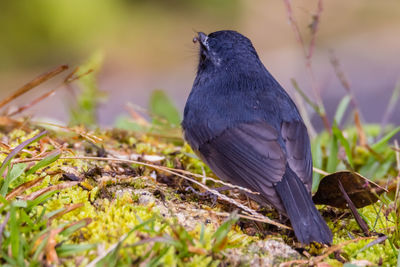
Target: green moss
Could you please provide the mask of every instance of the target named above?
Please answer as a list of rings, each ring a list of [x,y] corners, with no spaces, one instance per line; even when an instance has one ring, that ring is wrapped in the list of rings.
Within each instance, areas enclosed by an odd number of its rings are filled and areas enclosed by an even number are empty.
[[[122,237],[138,226],[127,238],[115,253],[118,265],[127,266],[145,261],[158,265],[173,266],[216,266],[235,262],[228,256],[233,251],[239,255],[246,255],[244,262],[250,262],[252,257],[267,258],[267,253],[253,247],[257,242],[269,239],[260,235],[252,236],[245,234],[237,224],[227,231],[222,248],[215,249],[215,235],[222,219],[216,216],[211,218],[205,210],[226,211],[232,209],[221,201],[213,208],[199,202],[199,197],[180,193],[179,189],[186,186],[179,177],[176,184],[164,185],[150,177],[154,170],[135,164],[129,166],[142,175],[126,179],[120,180],[118,171],[125,166],[116,163],[85,161],[76,159],[59,160],[34,174],[22,175],[11,183],[10,190],[28,181],[43,177],[43,181],[34,187],[27,189],[21,196],[61,183],[62,170],[78,172],[84,178],[84,173],[95,166],[99,167],[107,177],[113,177],[109,182],[100,182],[98,175],[85,179],[81,185],[61,190],[42,203],[29,210],[29,216],[40,225],[30,234],[33,236],[43,230],[47,219],[46,214],[52,214],[72,204],[82,204],[82,206],[53,219],[47,229],[54,229],[67,226],[90,217],[91,223],[84,227],[78,229],[69,236],[57,235],[56,239],[59,244],[96,244],[105,250],[120,242]],[[384,204],[378,203],[359,210],[371,228],[388,236],[388,241],[365,248],[373,240],[364,240],[346,245],[342,249],[342,256],[349,260],[367,260],[376,264],[382,261],[386,267],[397,263],[398,232],[393,202],[388,198]],[[109,136],[104,136],[104,146],[117,148],[128,154],[149,154],[164,155],[166,159],[158,164],[169,167],[177,167],[200,174],[213,175],[210,170],[193,152],[187,144],[180,147],[150,135],[126,137],[127,144]],[[349,240],[349,234],[357,237],[361,235],[358,225],[351,216],[338,219],[333,216],[332,221],[328,219],[328,224],[334,235],[334,246]],[[7,135],[10,145],[14,147],[37,134],[38,130],[27,132],[20,130],[14,130]],[[370,151],[356,146],[354,158],[357,169],[366,166],[365,161],[371,161]],[[74,155],[85,155],[85,145],[72,146],[82,141],[51,132],[70,146]],[[18,155],[18,159],[35,156],[42,152],[39,143],[35,142]],[[79,252],[83,255],[82,267],[98,256],[97,249]],[[386,176],[392,175],[393,151],[381,153],[390,156],[389,167],[382,168],[380,164],[376,170],[383,171]],[[305,247],[308,252],[315,255],[320,255],[326,251],[322,246],[313,245]],[[275,230],[274,238],[279,237],[292,244],[293,238],[287,236],[285,231]],[[67,257],[62,260],[64,266],[76,266],[73,257]],[[334,266],[341,266],[332,256],[325,261]],[[52,145],[46,144],[46,151],[51,151],[55,149]],[[330,137],[325,132],[322,136],[327,141]],[[7,153],[0,153],[0,159],[4,159]],[[202,225],[207,220],[211,220],[210,224]],[[266,211],[267,216],[272,216],[272,212]],[[63,155],[70,155],[68,150]],[[1,214],[2,221],[5,214]],[[108,257],[115,255],[111,253]],[[286,260],[282,258],[279,262]],[[148,220],[152,221],[144,224]]]

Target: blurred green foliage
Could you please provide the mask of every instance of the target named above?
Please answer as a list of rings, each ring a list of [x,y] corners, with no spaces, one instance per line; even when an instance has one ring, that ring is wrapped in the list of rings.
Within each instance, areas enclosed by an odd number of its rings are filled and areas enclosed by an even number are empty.
[[[79,80],[79,92],[76,98],[76,102],[70,109],[70,125],[84,125],[89,128],[93,127],[97,125],[97,109],[100,103],[105,100],[105,93],[99,90],[97,82],[97,74],[102,66],[103,58],[103,54],[99,51],[92,55],[90,59],[84,64],[80,66],[76,74],[77,76],[81,76]]]
[[[238,0],[222,0],[218,1],[200,0],[139,1],[115,0],[87,0],[83,1],[75,0],[21,0],[17,1],[0,1],[1,14],[0,19],[0,70],[21,67],[26,68],[49,64],[58,64],[62,62],[70,63],[95,49],[113,41],[121,32],[134,34],[131,29],[143,27],[150,18],[156,20],[163,16],[172,19],[180,14],[187,15],[198,13],[200,7],[204,12],[213,13],[214,18],[226,14],[233,18],[238,10]],[[170,18],[169,13],[177,14]],[[114,45],[119,45],[117,41]]]
[[[25,67],[30,63],[38,65],[49,61],[59,63],[60,60],[72,56],[77,56],[82,49],[89,45],[92,38],[101,34],[109,28],[118,16],[118,1],[104,0],[88,0],[84,1],[74,0],[62,0],[58,1],[46,0],[22,0],[20,1],[0,1],[0,8],[1,12],[0,21],[0,54],[2,59],[0,64],[0,68],[3,68],[21,64]]]
[[[149,113],[151,121],[146,123],[141,122],[134,118],[125,115],[121,115],[116,119],[115,123],[115,127],[119,129],[123,129],[133,131],[137,131],[147,133],[152,133],[180,137],[180,133],[181,131],[180,127],[181,117],[180,113],[174,104],[165,92],[161,90],[154,90],[150,96],[149,105]],[[133,111],[136,108],[132,107]]]
[[[174,127],[180,126],[181,118],[180,114],[175,106],[163,90],[155,90],[152,94],[150,100],[150,111],[153,116],[153,123],[157,125],[161,125],[168,124]]]

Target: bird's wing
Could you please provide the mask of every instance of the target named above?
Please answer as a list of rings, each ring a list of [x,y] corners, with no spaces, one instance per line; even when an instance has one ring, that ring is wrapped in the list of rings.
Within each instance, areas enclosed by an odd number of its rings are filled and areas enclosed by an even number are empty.
[[[199,146],[199,152],[202,158],[210,167],[216,175],[222,179],[261,193],[261,196],[280,210],[283,208],[280,199],[277,195],[273,185],[281,180],[285,170],[286,161],[284,153],[278,141],[279,135],[276,129],[265,122],[255,122],[251,123],[243,123],[233,128],[228,128],[220,135]]]
[[[311,192],[312,182],[312,159],[310,146],[310,142],[306,127],[303,122],[299,121],[293,122],[283,122],[281,130],[283,140],[284,140],[286,148],[286,155],[287,161],[290,167],[297,175],[306,186],[309,192]]]

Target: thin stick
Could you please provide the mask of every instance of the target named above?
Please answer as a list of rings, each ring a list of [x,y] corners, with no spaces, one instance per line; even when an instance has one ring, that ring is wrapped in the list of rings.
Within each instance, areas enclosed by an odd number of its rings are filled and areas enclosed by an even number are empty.
[[[20,107],[15,111],[7,115],[8,116],[13,116],[26,110],[37,104],[42,101],[49,97],[54,95],[57,90],[64,86],[66,86],[71,83],[77,80],[86,75],[90,74],[93,70],[89,70],[86,72],[80,75],[74,76],[75,72],[76,73],[78,69],[77,67],[74,71],[69,74],[68,75],[63,81],[63,82],[54,89],[40,96],[29,103],[25,105]]]
[[[354,204],[351,200],[344,188],[340,180],[338,180],[338,182],[339,188],[351,211],[357,223],[363,232],[365,236],[369,236],[370,230],[369,232],[369,227],[368,225],[360,215],[357,210],[356,206]]]
[[[66,160],[74,159],[83,160],[111,161],[142,165],[148,167],[166,172],[182,178],[191,182],[199,186],[207,191],[232,204],[250,214],[256,218],[263,220],[263,222],[271,224],[281,228],[287,228],[287,227],[268,218],[258,213],[254,210],[222,194],[215,190],[210,188],[203,184],[189,177],[183,175],[175,171],[173,171],[165,167],[133,160],[113,158],[90,157],[86,156],[78,156],[74,157],[60,157],[59,160],[63,159]],[[43,158],[33,158],[31,159],[18,160],[14,162],[25,162],[42,160]]]
[[[340,65],[339,59],[336,56],[333,50],[331,50],[330,53],[330,61],[332,66],[333,66],[336,76],[339,80],[343,87],[350,97],[353,107],[359,114],[362,120],[363,117],[360,110],[359,105],[355,97],[352,89],[351,88],[350,83]]]
[[[313,171],[319,174],[326,176],[330,174],[330,173],[324,171],[318,168],[314,167],[313,166]]]
[[[284,0],[284,4],[285,3],[288,15],[289,22],[292,28],[295,35],[296,40],[299,42],[303,50],[304,55],[307,59],[307,53],[305,48],[305,44],[300,32],[296,19],[294,17],[293,12],[291,6],[290,0]]]
[[[392,117],[394,109],[396,105],[399,98],[400,92],[400,80],[398,80],[393,91],[390,99],[385,112],[382,118],[381,124],[380,127],[380,132],[377,138],[378,140],[381,138],[384,131],[384,129],[388,122],[391,117]]]
[[[307,57],[308,64],[312,65],[311,64],[311,60],[315,46],[316,35],[318,30],[319,22],[320,24],[320,19],[323,9],[323,1],[321,0],[318,1],[318,6],[317,11],[315,15],[313,15],[313,21],[310,26],[311,32],[312,33],[311,40],[309,46]]]
[[[13,100],[29,91],[35,87],[55,76],[69,68],[68,67],[67,65],[62,65],[49,72],[43,74],[39,76],[33,80],[29,82],[7,97],[0,102],[0,108],[1,108]]]
[[[269,222],[261,218],[252,216],[253,215],[248,215],[238,214],[239,217],[245,219],[247,219],[260,222],[269,223]],[[220,216],[229,217],[231,214],[227,212],[219,212],[211,211],[210,209],[210,212],[214,213],[218,216]],[[279,224],[281,228],[286,228],[284,229],[292,230],[292,228],[285,225]]]
[[[40,102],[49,97],[54,95],[57,88],[56,88],[42,95],[35,99],[31,102],[25,105],[20,107],[16,110],[7,115],[8,116],[13,116],[26,110],[27,109],[28,109]]]
[[[396,219],[396,225],[397,225],[398,216],[399,216],[398,204],[400,185],[400,154],[399,149],[398,142],[396,139],[394,142],[395,147],[397,150],[395,151],[396,157],[396,164],[398,172],[397,179],[395,195],[394,202],[394,210],[396,213],[397,214]],[[396,233],[398,230],[398,228],[396,226]]]
[[[321,96],[320,90],[317,84],[313,70],[312,65],[312,56],[314,51],[315,45],[316,36],[320,19],[323,9],[323,1],[321,0],[318,1],[318,6],[317,11],[313,17],[313,21],[311,26],[311,40],[307,49],[303,38],[301,34],[299,29],[298,24],[293,14],[291,5],[290,0],[283,0],[285,4],[290,25],[291,25],[296,38],[302,49],[306,63],[306,69],[309,75],[312,89],[318,105],[318,109],[320,112],[318,113],[322,120],[325,128],[330,134],[331,130],[330,123],[325,111],[325,110]]]
[[[255,192],[243,187],[235,185],[232,184],[224,181],[215,179],[207,176],[194,173],[184,170],[177,169],[173,168],[165,167],[166,168],[173,171],[182,173],[188,175],[194,176],[195,177],[202,178],[207,181],[207,180],[224,185],[244,191],[253,194],[257,195],[261,194],[259,192]]]

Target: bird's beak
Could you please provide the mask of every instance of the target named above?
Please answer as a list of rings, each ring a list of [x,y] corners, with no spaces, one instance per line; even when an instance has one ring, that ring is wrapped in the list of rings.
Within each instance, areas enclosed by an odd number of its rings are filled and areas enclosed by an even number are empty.
[[[198,32],[198,39],[203,45],[205,44],[207,39],[208,39],[208,36],[204,33],[202,32]]]
[[[207,41],[208,37],[205,33],[201,32],[198,32],[198,35],[195,37],[194,37],[193,41],[195,42],[199,42],[202,48],[208,50],[208,45]]]

